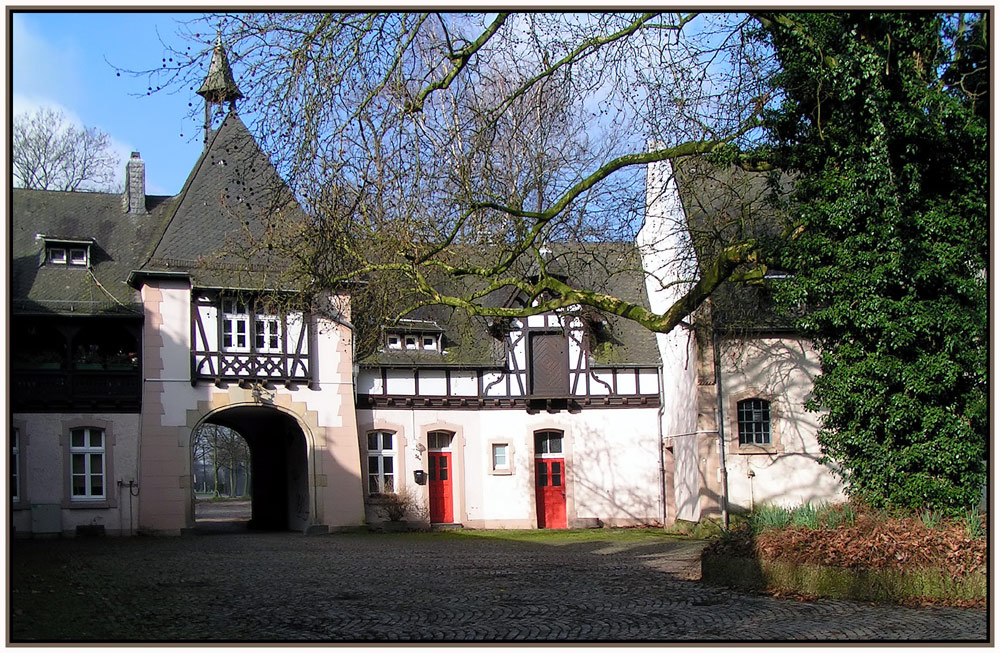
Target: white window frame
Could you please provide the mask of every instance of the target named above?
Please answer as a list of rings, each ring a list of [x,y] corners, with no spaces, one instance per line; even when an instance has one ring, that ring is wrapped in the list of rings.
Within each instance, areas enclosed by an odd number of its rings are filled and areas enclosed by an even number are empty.
[[[509,443],[502,442],[491,443],[491,464],[494,472],[509,472],[511,468],[510,451]],[[503,460],[499,460],[498,455],[501,451]]]
[[[86,248],[70,248],[69,251],[68,264],[72,266],[88,266],[88,253]]]
[[[561,431],[554,429],[541,429],[533,432],[533,440],[532,444],[535,448],[534,455],[535,458],[565,458],[565,445],[564,447],[565,434]],[[544,434],[548,434],[553,437],[547,437],[542,440],[545,444],[544,451],[540,451],[537,446],[539,436],[543,436]],[[560,444],[558,452],[551,451],[551,442],[556,439]]]
[[[397,470],[395,450],[396,435],[393,431],[385,430],[374,430],[368,432],[366,436],[367,453],[366,464],[367,483],[366,488],[369,495],[377,496],[377,495],[394,493],[397,488]]]
[[[223,298],[220,307],[221,320],[220,347],[222,351],[229,352],[247,353],[251,350],[250,318],[249,307],[246,301],[233,298]],[[230,344],[225,344],[228,337]],[[238,341],[242,337],[242,344]]]
[[[413,335],[408,335],[403,337],[404,345],[404,349],[418,349],[418,337]]]
[[[60,246],[46,246],[46,262],[50,264],[59,265],[66,265],[68,260],[68,251],[66,247]]]
[[[75,427],[70,430],[69,454],[70,458],[70,498],[74,501],[105,501],[108,497],[107,454],[107,436],[104,429],[96,427]],[[82,476],[84,493],[79,495],[75,491],[74,479]],[[93,492],[93,480],[95,476],[100,476],[101,492],[97,494]],[[93,437],[97,433],[100,437],[100,445],[92,445]],[[83,463],[83,471],[77,471],[76,461],[80,459]],[[82,434],[82,444],[76,444],[75,439],[76,434]],[[99,469],[94,470],[94,458],[99,455]]]
[[[397,334],[388,334],[386,342],[387,342],[387,348],[397,350],[402,348],[402,342],[400,336]]]
[[[425,335],[421,337],[421,346],[423,350],[436,351],[438,348],[438,339],[434,336]]]
[[[276,315],[257,313],[254,317],[254,351],[262,353],[282,353],[283,349],[281,339],[281,319]]]

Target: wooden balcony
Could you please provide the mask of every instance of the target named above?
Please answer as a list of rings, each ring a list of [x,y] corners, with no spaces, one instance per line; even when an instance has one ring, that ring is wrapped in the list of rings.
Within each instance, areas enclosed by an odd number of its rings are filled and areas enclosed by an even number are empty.
[[[119,370],[45,370],[41,369],[15,370],[10,373],[12,407],[15,412],[123,412],[130,413],[139,412],[141,407],[141,375],[137,369]]]

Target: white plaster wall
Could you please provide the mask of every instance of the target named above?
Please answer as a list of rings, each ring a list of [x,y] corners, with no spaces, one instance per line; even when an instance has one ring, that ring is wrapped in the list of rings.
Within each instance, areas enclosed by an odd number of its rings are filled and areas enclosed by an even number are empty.
[[[156,531],[161,524],[172,524],[167,530],[175,530],[183,525],[184,498],[178,503],[178,496],[189,496],[184,477],[190,477],[190,436],[189,411],[201,410],[205,404],[217,405],[224,394],[223,405],[253,404],[249,391],[232,382],[220,389],[207,382],[190,383],[190,350],[187,336],[190,332],[190,289],[185,283],[163,282],[156,285],[161,301],[149,304],[163,340],[158,360],[149,360],[147,368],[153,371],[145,377],[146,387],[144,411],[156,432],[149,435],[148,464],[142,472],[150,482],[145,497],[152,502],[148,520]],[[311,387],[301,383],[290,389],[278,385],[273,389],[275,405],[293,403],[302,405],[301,413],[316,413],[319,432],[311,432],[310,473],[316,470],[325,476],[327,472],[316,460],[330,460],[330,473],[349,474],[350,478],[325,478],[317,492],[323,495],[316,521],[337,526],[362,522],[363,507],[360,501],[360,472],[358,464],[352,371],[351,333],[346,326],[322,320],[316,327],[313,375],[316,380]],[[346,484],[359,490],[338,496]],[[304,419],[304,414],[295,414],[301,423]]]
[[[816,436],[819,425],[819,414],[805,411],[804,405],[812,390],[813,380],[820,372],[818,355],[808,342],[797,338],[763,338],[748,342],[722,342],[721,347],[723,369],[724,415],[727,428],[727,467],[731,505],[749,508],[752,504],[771,503],[790,507],[807,503],[816,504],[845,501],[841,483],[829,468],[819,463],[821,452]],[[735,418],[731,409],[733,393],[760,392],[771,397],[772,405],[782,413],[776,418],[772,407],[772,425],[778,432],[781,452],[772,453],[740,454]],[[752,469],[755,475],[751,480],[747,473]]]
[[[31,504],[63,504],[68,495],[66,458],[69,454],[65,446],[68,436],[64,423],[68,421],[106,423],[111,425],[114,442],[108,454],[112,459],[113,470],[106,480],[108,497],[116,498],[117,506],[110,508],[61,508],[61,521],[63,533],[74,534],[77,525],[103,524],[107,534],[116,535],[129,530],[129,503],[128,482],[138,480],[139,414],[91,413],[52,414],[20,413],[13,416],[21,428],[21,454],[23,461],[22,491],[27,509],[13,511],[13,525],[18,534],[31,532]],[[139,495],[132,500],[133,525],[138,527]],[[123,487],[118,486],[119,479],[125,482]]]
[[[696,521],[700,518],[699,496],[701,482],[700,457],[698,452],[696,391],[697,383],[697,363],[695,338],[688,328],[680,325],[667,334],[656,334],[657,345],[662,363],[662,430],[665,438],[671,438],[674,449],[674,499],[679,518]],[[646,273],[646,287],[652,312],[664,313],[689,289],[690,284],[670,284],[688,276],[687,266],[692,259],[685,216],[669,161],[647,164],[645,221],[636,239]]]
[[[362,435],[369,430],[392,425],[401,430],[406,446],[396,452],[406,460],[404,482],[418,493],[426,505],[426,487],[415,486],[412,470],[427,468],[426,459],[416,448],[422,434],[434,429],[451,427],[464,435],[464,465],[454,480],[457,493],[464,493],[462,502],[456,495],[456,519],[497,525],[497,521],[506,521],[514,527],[531,527],[534,523],[534,431],[544,429],[557,429],[564,432],[569,488],[568,518],[597,518],[608,523],[649,523],[660,519],[660,475],[656,408],[585,410],[580,413],[530,414],[523,410],[406,410],[386,409],[358,410],[358,426]],[[510,443],[511,474],[492,474],[491,443],[501,441]],[[459,503],[464,504],[466,515],[457,514]]]

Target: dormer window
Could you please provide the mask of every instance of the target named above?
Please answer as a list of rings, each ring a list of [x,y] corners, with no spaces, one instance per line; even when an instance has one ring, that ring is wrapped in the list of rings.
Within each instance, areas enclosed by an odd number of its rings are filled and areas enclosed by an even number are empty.
[[[40,235],[37,237],[44,241],[44,263],[47,265],[85,268],[89,266],[91,241],[82,241],[58,239]]]
[[[402,350],[430,352],[440,352],[442,347],[442,333],[408,329],[403,331],[389,332],[385,333],[385,349],[395,351]]]
[[[63,265],[67,264],[67,250],[63,247],[58,247],[52,246],[47,248],[47,262],[50,264]]]

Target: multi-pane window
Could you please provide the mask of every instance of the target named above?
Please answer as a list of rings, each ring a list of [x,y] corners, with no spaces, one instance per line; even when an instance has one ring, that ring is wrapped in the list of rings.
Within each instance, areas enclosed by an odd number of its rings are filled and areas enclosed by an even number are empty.
[[[737,419],[740,445],[765,445],[771,443],[770,407],[770,402],[763,399],[753,398],[737,402]]]
[[[394,480],[394,433],[387,431],[374,431],[367,434],[368,471],[368,490],[370,494],[380,494],[393,492],[395,487]]]
[[[540,431],[535,433],[535,456],[551,454],[563,454],[562,442],[563,434],[558,431]]]
[[[247,302],[231,299],[223,299],[222,304],[222,348],[226,351],[237,351],[244,352],[249,351],[249,333],[250,317]]]
[[[87,247],[71,246],[65,243],[58,244],[48,244],[45,249],[45,259],[47,264],[56,265],[66,265],[78,267],[87,267],[89,258]]]
[[[496,443],[492,445],[492,464],[494,470],[506,470],[510,469],[509,454],[509,447],[507,443]]]
[[[452,433],[445,431],[433,431],[428,433],[428,450],[446,450],[450,448],[453,436]]]
[[[256,351],[267,353],[281,352],[280,343],[280,322],[277,316],[273,315],[257,315],[255,321],[255,347]]]
[[[244,300],[225,297],[222,301],[222,350],[232,352],[248,352],[252,350],[261,353],[278,353],[282,352],[281,331],[281,318],[275,310],[258,310],[252,313],[250,303]]]
[[[20,500],[20,483],[21,479],[19,473],[20,454],[19,429],[15,427],[12,431],[11,472],[11,493],[12,501],[16,503]]]
[[[72,499],[105,499],[105,434],[103,430],[98,428],[87,427],[71,429],[70,454],[71,493]]]

